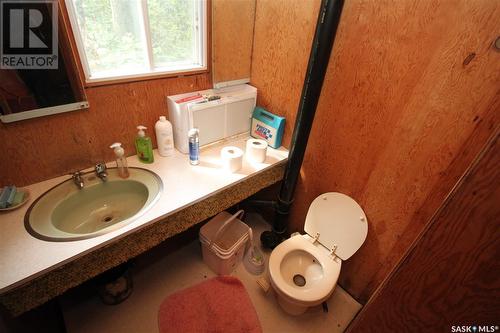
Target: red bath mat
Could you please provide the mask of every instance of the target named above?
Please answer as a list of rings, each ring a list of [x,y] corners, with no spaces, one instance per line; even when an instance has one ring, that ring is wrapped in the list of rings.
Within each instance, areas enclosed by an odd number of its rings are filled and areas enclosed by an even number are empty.
[[[206,332],[221,333],[261,333],[262,331],[255,309],[243,285],[239,279],[229,276],[219,276],[175,293],[167,297],[160,306],[158,317],[159,333],[202,333]]]

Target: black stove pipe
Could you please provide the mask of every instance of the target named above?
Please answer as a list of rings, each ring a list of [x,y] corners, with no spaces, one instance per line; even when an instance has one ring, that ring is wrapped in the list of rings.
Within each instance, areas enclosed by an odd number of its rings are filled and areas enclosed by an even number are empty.
[[[291,142],[288,159],[282,184],[276,205],[276,216],[273,225],[273,231],[264,232],[261,236],[262,243],[265,247],[274,248],[283,238],[287,228],[287,221],[293,199],[294,193],[307,145],[323,83],[340,19],[344,0],[322,0],[309,60],[305,79]]]

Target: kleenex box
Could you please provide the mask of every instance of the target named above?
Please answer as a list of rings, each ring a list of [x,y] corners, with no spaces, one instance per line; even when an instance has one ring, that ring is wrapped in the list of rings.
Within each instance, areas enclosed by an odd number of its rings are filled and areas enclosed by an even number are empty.
[[[250,133],[252,137],[260,139],[266,140],[271,148],[277,148],[281,146],[285,123],[285,118],[273,114],[260,107],[256,107],[253,112],[251,127]]]

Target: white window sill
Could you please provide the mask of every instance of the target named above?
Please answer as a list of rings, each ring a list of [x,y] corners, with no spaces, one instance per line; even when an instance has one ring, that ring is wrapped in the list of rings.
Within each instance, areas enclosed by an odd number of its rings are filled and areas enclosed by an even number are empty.
[[[168,77],[174,77],[179,76],[199,74],[208,72],[208,68],[206,66],[202,66],[196,67],[191,65],[189,69],[183,68],[179,68],[178,70],[160,71],[149,72],[132,74],[125,75],[121,75],[117,74],[104,77],[96,77],[86,78],[85,83],[86,87],[124,83],[138,81],[161,78]]]

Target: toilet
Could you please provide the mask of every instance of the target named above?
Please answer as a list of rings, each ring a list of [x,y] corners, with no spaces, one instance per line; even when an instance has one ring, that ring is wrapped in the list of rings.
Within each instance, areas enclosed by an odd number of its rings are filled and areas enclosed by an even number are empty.
[[[311,204],[307,213],[304,229],[307,234],[296,233],[276,247],[272,252],[269,259],[269,276],[279,304],[288,313],[294,315],[302,314],[309,308],[320,304],[328,299],[334,291],[340,272],[342,261],[348,259],[359,249],[366,239],[368,228],[366,215],[358,203],[348,196],[337,192],[330,192],[318,196]]]

